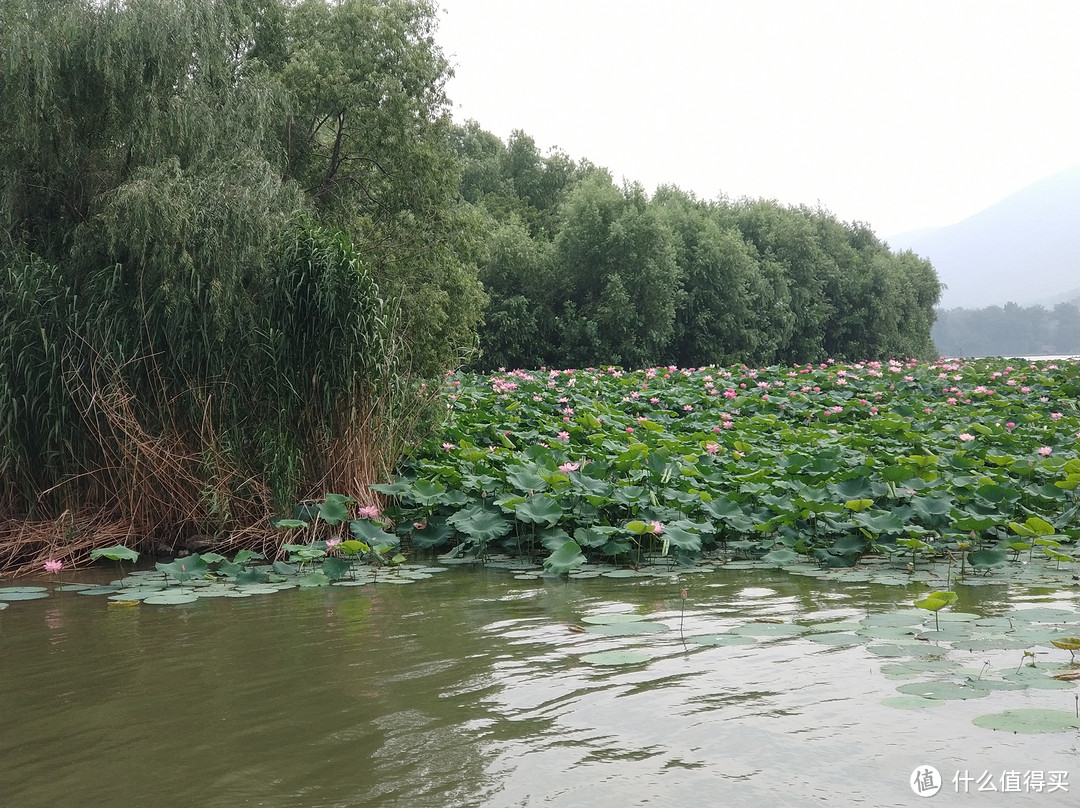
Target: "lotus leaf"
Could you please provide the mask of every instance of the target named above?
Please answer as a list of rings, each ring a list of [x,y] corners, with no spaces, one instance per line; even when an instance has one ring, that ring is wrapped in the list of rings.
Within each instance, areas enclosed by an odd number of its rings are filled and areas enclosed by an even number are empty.
[[[649,661],[650,657],[647,653],[633,650],[616,650],[588,654],[581,657],[581,661],[591,665],[614,666],[641,664]]]
[[[114,561],[137,561],[140,555],[137,551],[118,545],[109,547],[96,549],[90,552],[90,559],[105,558]]]
[[[563,510],[555,499],[546,495],[535,495],[527,498],[515,508],[515,514],[523,521],[535,524],[550,526],[554,525],[563,517]]]
[[[581,553],[579,545],[571,540],[566,542],[557,550],[544,560],[543,565],[545,570],[552,574],[563,574],[579,567],[587,561]]]
[[[1010,732],[1020,734],[1035,734],[1065,732],[1080,728],[1080,719],[1071,712],[1060,710],[1032,708],[1020,708],[1007,710],[997,713],[982,715],[972,720],[975,725],[983,728]]]

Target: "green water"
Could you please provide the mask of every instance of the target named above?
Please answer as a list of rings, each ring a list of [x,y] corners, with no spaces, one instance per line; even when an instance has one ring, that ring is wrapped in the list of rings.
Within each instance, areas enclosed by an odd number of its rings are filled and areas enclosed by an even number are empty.
[[[904,806],[922,803],[907,783],[914,769],[933,764],[946,779],[935,805],[1073,805],[1080,790],[1080,732],[1021,736],[974,727],[974,716],[1018,706],[1072,709],[1077,689],[1005,691],[920,711],[882,706],[901,683],[882,671],[897,659],[872,653],[866,644],[833,646],[798,637],[762,636],[753,644],[709,648],[684,639],[746,625],[755,633],[762,617],[820,627],[910,606],[917,590],[869,585],[843,587],[777,572],[720,571],[670,579],[517,582],[505,572],[454,569],[420,584],[293,590],[241,599],[213,598],[182,606],[108,607],[105,598],[71,594],[9,604],[0,614],[0,806],[37,806],[384,806],[392,808],[467,806],[604,806],[825,805]],[[1013,793],[955,793],[951,778],[960,771],[999,777],[1011,770],[1068,771],[1069,791]],[[954,610],[994,616],[1025,600],[1075,604],[1075,592],[1020,593],[989,586],[962,588]],[[573,631],[586,615],[637,611],[669,627],[652,634],[619,637]],[[947,655],[977,673],[984,661],[1000,669],[1018,665],[1022,651],[953,652]],[[642,650],[649,661],[626,667],[593,666],[581,661],[589,653],[622,648]],[[935,653],[931,643],[910,643],[907,659]],[[689,590],[683,615],[680,588]]]

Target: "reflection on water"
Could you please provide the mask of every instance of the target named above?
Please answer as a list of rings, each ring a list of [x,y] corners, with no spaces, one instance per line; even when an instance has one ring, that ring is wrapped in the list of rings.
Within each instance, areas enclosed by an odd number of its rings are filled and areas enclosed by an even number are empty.
[[[1072,708],[1074,691],[1013,691],[913,712],[881,706],[897,685],[864,645],[836,646],[764,633],[754,644],[708,647],[685,640],[758,620],[846,626],[869,613],[910,606],[915,592],[868,585],[833,591],[824,582],[772,572],[720,571],[671,580],[518,582],[496,572],[453,570],[421,585],[295,590],[244,599],[213,599],[175,607],[108,608],[102,598],[72,596],[14,603],[0,615],[0,806],[385,806],[389,808],[472,806],[804,805],[809,804],[912,805],[908,776],[920,764],[935,765],[949,780],[955,771],[1071,770],[1073,797],[1080,787],[1076,734],[1017,736],[977,729],[971,718],[1017,705]],[[636,636],[611,636],[573,631],[585,615],[634,611],[669,627],[665,632]],[[1009,609],[1005,587],[967,587],[954,609],[992,615]],[[1059,793],[977,794],[979,805],[1069,805],[1070,795]],[[589,666],[582,655],[621,647],[645,650],[649,663],[625,667]],[[967,655],[964,664],[1015,664],[1019,651]],[[947,781],[937,804],[964,800]]]

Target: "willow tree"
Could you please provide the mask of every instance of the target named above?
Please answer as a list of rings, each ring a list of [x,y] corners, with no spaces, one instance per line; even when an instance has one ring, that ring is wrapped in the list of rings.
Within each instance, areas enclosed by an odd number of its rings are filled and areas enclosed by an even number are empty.
[[[472,257],[479,239],[475,218],[457,206],[461,167],[453,148],[454,133],[444,86],[451,74],[448,63],[435,42],[435,6],[425,0],[347,0],[329,5],[324,0],[309,0],[287,7],[286,28],[274,30],[284,44],[271,50],[283,53],[280,77],[290,105],[280,133],[286,176],[304,188],[320,217],[350,232],[362,258],[400,313],[412,362],[423,372],[441,370],[457,361],[459,348],[473,341],[483,302]]]
[[[377,152],[385,185],[354,186],[363,158],[351,145],[327,180],[322,134],[315,132],[303,158],[288,147],[292,124],[318,113],[289,72],[314,40],[284,37],[284,26],[307,15],[332,17],[342,29],[336,45],[346,50],[348,36],[375,41],[386,32],[385,19],[363,17],[366,6],[414,12],[409,24],[423,27],[427,6],[403,3],[289,3],[284,0],[130,0],[123,2],[9,0],[0,5],[0,215],[5,236],[0,251],[0,500],[7,515],[103,512],[137,532],[226,534],[259,523],[299,497],[343,488],[357,495],[395,459],[385,408],[402,346],[379,282],[395,296],[428,295],[432,310],[434,337],[413,327],[415,352],[430,368],[441,356],[424,343],[467,342],[469,315],[480,295],[466,265],[447,258],[458,246],[445,232],[446,201],[430,188],[408,191],[406,175],[428,159],[440,172],[452,170],[440,152],[437,114],[415,129],[368,133],[400,148]],[[312,98],[343,91],[318,85],[345,80],[381,84],[384,90],[358,98],[349,113],[372,130],[393,125],[377,115],[382,103],[407,106],[408,94],[424,95],[423,84],[401,85],[393,67],[373,57],[364,76],[311,76]],[[422,52],[431,42],[400,31],[390,34]],[[466,313],[450,325],[455,294]]]

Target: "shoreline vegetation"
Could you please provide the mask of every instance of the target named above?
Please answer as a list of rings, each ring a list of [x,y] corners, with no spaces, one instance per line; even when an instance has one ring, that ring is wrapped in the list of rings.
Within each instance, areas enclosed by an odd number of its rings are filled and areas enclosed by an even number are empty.
[[[1080,461],[1076,449],[1080,434],[1080,363],[1073,361],[984,360],[832,362],[791,366],[678,369],[672,365],[630,373],[618,368],[500,372],[489,376],[449,374],[445,388],[451,418],[440,443],[425,445],[392,484],[374,487],[397,501],[385,511],[415,546],[479,556],[492,552],[544,557],[548,571],[568,572],[588,560],[633,565],[658,554],[687,564],[718,548],[777,563],[809,561],[830,569],[855,566],[864,555],[906,558],[916,567],[921,559],[950,556],[983,572],[1032,551],[1069,564],[1080,532]]]
[[[271,562],[308,563],[336,557],[325,574],[329,583],[360,562],[375,569],[400,565],[419,549],[478,564],[494,553],[542,564],[547,575],[573,572],[588,563],[630,568],[656,562],[691,566],[720,551],[731,558],[843,570],[875,557],[908,563],[909,573],[928,562],[949,559],[956,571],[983,574],[1035,555],[1059,565],[1075,563],[1080,529],[1080,460],[1076,448],[1080,435],[1080,363],[1074,360],[1036,361],[988,359],[805,364],[768,367],[653,368],[634,372],[613,367],[446,375],[439,394],[446,418],[387,482],[370,485],[380,504],[335,493],[266,518],[255,542],[244,532],[201,548],[205,558],[237,550],[258,552]],[[155,545],[93,531],[69,515],[18,571],[40,573],[45,559],[75,566],[109,543],[153,553]],[[58,528],[86,530],[65,543]]]
[[[683,465],[706,477],[754,456],[730,441],[754,444],[764,423],[786,435],[810,397],[721,423],[703,462],[679,461],[674,453],[692,454],[680,430],[715,401],[680,392],[691,411],[638,413],[648,424],[626,422],[621,443],[569,415],[562,437],[516,432],[533,398],[503,411],[504,399],[470,395],[481,419],[472,424],[438,380],[447,368],[623,366],[648,372],[567,376],[597,387],[595,401],[567,405],[599,424],[630,418],[609,380],[715,364],[713,385],[752,372],[763,379],[832,361],[865,381],[860,360],[936,356],[929,332],[942,286],[931,264],[910,252],[892,253],[866,223],[838,221],[828,210],[749,199],[704,201],[671,186],[616,185],[608,170],[555,149],[544,155],[523,131],[503,141],[474,122],[455,124],[445,88],[452,69],[437,40],[437,7],[426,1],[148,0],[141,3],[11,0],[0,5],[0,106],[8,116],[0,138],[0,461],[0,571],[27,573],[49,561],[80,564],[92,550],[122,545],[140,552],[278,552],[283,540],[273,524],[338,493],[355,509],[381,506],[396,525],[429,525],[397,537],[421,547],[464,535],[466,546],[517,536],[530,553],[580,529],[591,530],[582,556],[603,551],[605,529],[625,530],[600,491],[618,490],[638,532],[612,540],[610,556],[659,537],[651,521],[667,526],[661,544],[677,555],[691,550],[710,530],[743,530],[735,514],[691,513]],[[736,485],[744,518],[770,536],[789,526],[764,518],[758,492],[732,471],[709,485]],[[871,440],[841,390],[828,404],[846,414],[818,412],[854,440]],[[470,457],[520,450],[512,479]],[[626,491],[656,473],[668,476],[644,504]],[[798,455],[834,451],[832,432],[817,430]],[[486,374],[449,376],[469,390],[490,388]],[[555,491],[573,496],[575,515],[548,508]],[[452,459],[450,476],[424,479],[414,462],[440,469]],[[752,412],[766,400],[736,389],[741,412]],[[814,525],[837,520],[814,502]],[[480,496],[497,493],[532,498],[520,504]],[[412,478],[434,487],[429,496],[407,487]],[[855,448],[834,448],[842,469]],[[671,371],[691,384],[702,371]],[[506,386],[535,383],[498,373]],[[451,513],[457,497],[470,516]],[[905,429],[939,429],[914,420]],[[524,520],[531,532],[503,527]]]

